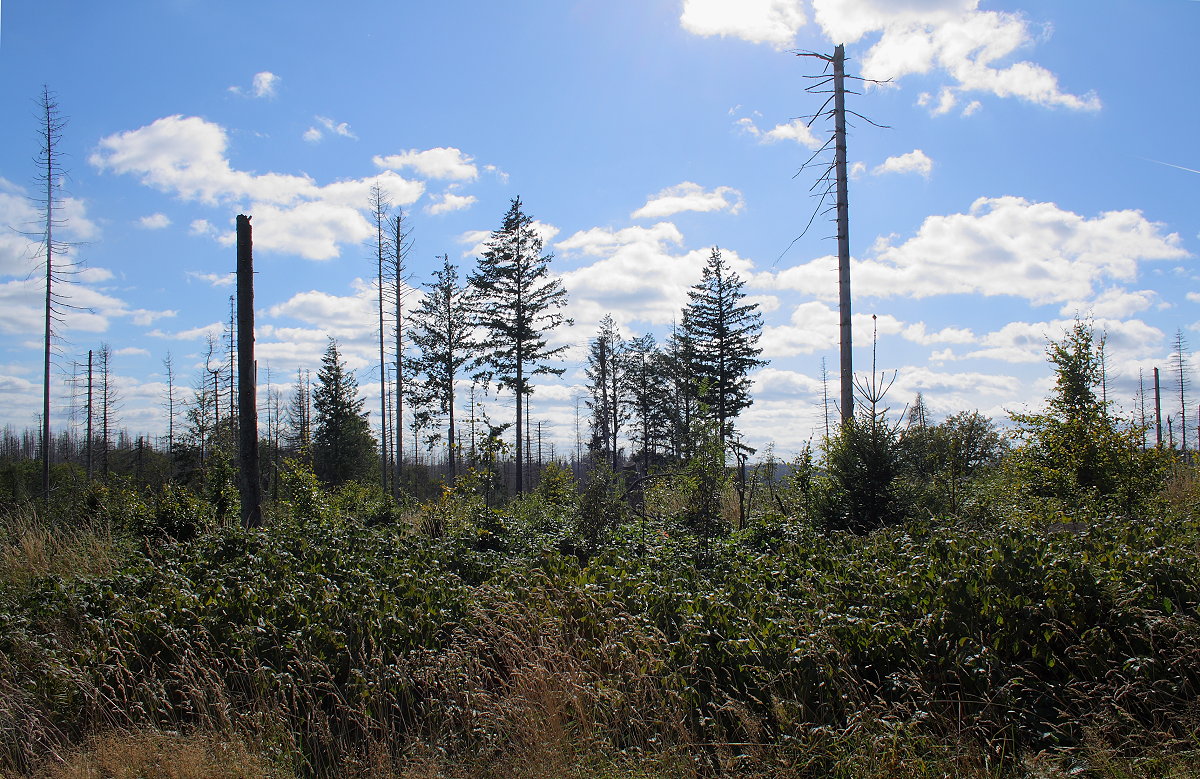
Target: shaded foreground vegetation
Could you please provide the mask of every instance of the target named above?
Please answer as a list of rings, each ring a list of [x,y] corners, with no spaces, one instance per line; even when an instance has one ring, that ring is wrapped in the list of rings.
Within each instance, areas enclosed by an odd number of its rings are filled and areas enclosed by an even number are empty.
[[[685,471],[656,480],[645,492],[646,519],[631,513],[615,478],[597,476],[579,492],[565,474],[501,509],[488,508],[469,476],[434,502],[402,505],[355,484],[329,492],[303,467],[290,468],[265,530],[243,531],[227,508],[175,486],[143,491],[128,484],[91,485],[46,521],[21,504],[8,507],[4,518],[0,591],[0,771],[58,776],[123,775],[85,772],[106,761],[193,762],[200,776],[591,776],[687,776],[718,772],[808,776],[1064,774],[1102,776],[1192,775],[1199,771],[1200,602],[1200,495],[1195,470],[1181,464],[1143,516],[1094,511],[1069,517],[1013,490],[1002,467],[976,486],[972,519],[911,519],[866,535],[826,529],[804,516],[771,509],[803,502],[797,479],[761,493],[744,526],[736,527],[736,498],[720,478],[706,497],[703,473]],[[696,504],[723,500],[719,533],[694,522]]]

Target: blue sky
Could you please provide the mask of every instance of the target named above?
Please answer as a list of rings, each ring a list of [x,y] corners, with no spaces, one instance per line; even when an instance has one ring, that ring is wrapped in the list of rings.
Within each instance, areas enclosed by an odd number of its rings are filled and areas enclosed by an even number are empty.
[[[920,390],[935,416],[976,408],[994,417],[1040,404],[1051,382],[1044,345],[1080,314],[1107,333],[1112,397],[1132,410],[1140,373],[1161,366],[1168,398],[1176,386],[1166,370],[1175,331],[1200,344],[1197,106],[1193,97],[1200,4],[1192,0],[992,2],[973,0],[568,0],[428,3],[202,2],[195,0],[106,3],[8,1],[0,15],[0,425],[31,426],[40,407],[41,288],[34,246],[16,231],[35,229],[36,99],[45,83],[55,92],[65,118],[67,232],[82,267],[58,347],[55,427],[65,424],[70,365],[107,342],[121,396],[120,423],[134,433],[165,431],[163,359],[170,352],[185,387],[196,382],[206,338],[228,315],[234,215],[254,215],[260,360],[286,394],[297,367],[316,368],[328,334],[340,339],[372,409],[378,394],[367,190],[378,181],[404,209],[413,229],[412,284],[425,283],[443,252],[470,271],[474,249],[518,194],[539,223],[570,296],[575,325],[555,338],[573,346],[565,377],[537,388],[531,413],[565,449],[574,442],[574,398],[583,395],[582,350],[601,316],[610,312],[627,335],[667,333],[712,246],[720,246],[764,311],[763,355],[771,364],[756,375],[756,403],[741,419],[749,442],[788,457],[823,427],[821,360],[837,375],[836,268],[832,224],[822,220],[797,241],[812,209],[810,172],[795,173],[828,128],[795,123],[821,103],[803,90],[818,64],[792,54],[846,43],[850,71],[889,82],[852,98],[851,107],[890,129],[858,122],[849,142],[856,368],[869,370],[872,314],[879,329],[878,366],[899,376],[887,400],[898,412]],[[486,401],[492,417],[507,419],[512,400],[498,394]]]

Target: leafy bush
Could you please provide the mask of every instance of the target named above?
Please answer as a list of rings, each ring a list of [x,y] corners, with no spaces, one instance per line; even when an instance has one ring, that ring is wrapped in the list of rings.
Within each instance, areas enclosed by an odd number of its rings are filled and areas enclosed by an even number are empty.
[[[139,535],[157,540],[167,538],[179,541],[191,541],[213,523],[210,506],[185,487],[167,484],[153,496],[150,510],[135,517],[134,531]]]
[[[603,539],[609,538],[619,525],[624,522],[628,514],[628,505],[625,499],[625,488],[623,479],[604,462],[600,462],[592,470],[579,496],[574,530],[584,547],[588,551],[596,549]]]

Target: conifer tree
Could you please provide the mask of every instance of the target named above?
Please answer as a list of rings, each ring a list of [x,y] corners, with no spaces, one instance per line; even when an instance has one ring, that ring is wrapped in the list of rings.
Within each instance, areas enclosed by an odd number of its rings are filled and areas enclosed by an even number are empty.
[[[590,345],[585,374],[590,382],[589,388],[593,399],[587,402],[593,412],[591,449],[597,455],[606,458],[614,471],[619,469],[619,451],[618,439],[621,426],[629,416],[622,400],[624,384],[624,343],[610,314],[605,316],[600,323],[597,335]]]
[[[303,371],[297,369],[296,385],[286,410],[288,425],[284,438],[290,450],[303,461],[308,462],[311,455],[312,433],[311,384],[310,376],[307,370]]]
[[[410,335],[419,353],[413,370],[424,377],[420,400],[446,416],[448,422],[447,437],[449,471],[452,480],[456,475],[455,383],[460,371],[479,356],[479,346],[476,341],[465,287],[460,284],[457,267],[449,262],[447,254],[442,256],[442,269],[435,272],[433,281],[426,285],[425,296],[412,314]]]
[[[523,463],[524,402],[533,390],[529,381],[531,375],[561,375],[565,369],[549,363],[563,353],[568,346],[549,347],[547,334],[567,320],[561,310],[567,304],[567,293],[560,279],[550,277],[549,264],[553,255],[543,253],[543,242],[533,228],[533,219],[522,210],[521,199],[515,198],[499,230],[493,231],[476,271],[470,278],[476,322],[485,335],[482,346],[486,356],[486,375],[495,380],[500,387],[513,391],[516,401],[515,487],[518,493],[524,492]]]
[[[664,350],[664,372],[669,385],[666,413],[670,432],[669,437],[673,456],[677,459],[689,459],[693,453],[693,424],[699,417],[699,396],[701,387],[692,372],[694,350],[688,335],[680,329],[674,328]]]
[[[652,333],[627,341],[623,379],[624,402],[633,427],[631,438],[639,447],[643,473],[648,472],[651,463],[659,449],[670,436],[668,411],[669,395],[669,372],[665,356],[657,347]]]
[[[1110,501],[1125,511],[1133,511],[1160,487],[1163,459],[1159,450],[1142,451],[1140,440],[1144,431],[1129,421],[1120,419],[1097,394],[1101,381],[1100,343],[1090,322],[1077,321],[1060,342],[1051,341],[1046,353],[1055,370],[1055,386],[1042,413],[1011,413],[1019,443],[1012,460],[1026,490],[1038,500],[1055,499],[1070,504],[1086,504],[1091,501]]]
[[[330,484],[340,484],[351,480],[368,478],[375,465],[374,454],[375,444],[364,409],[364,400],[358,396],[358,383],[353,373],[348,370],[338,350],[337,340],[330,338],[312,394],[312,400],[315,414],[313,440],[314,465],[318,476]]]
[[[689,291],[690,303],[684,308],[682,327],[692,351],[690,357],[691,373],[705,392],[703,399],[718,427],[718,434],[723,446],[733,433],[732,420],[743,410],[751,405],[749,372],[767,363],[757,358],[762,350],[757,345],[762,329],[762,321],[756,304],[744,304],[743,280],[727,267],[719,250],[715,246],[703,271],[702,280]]]

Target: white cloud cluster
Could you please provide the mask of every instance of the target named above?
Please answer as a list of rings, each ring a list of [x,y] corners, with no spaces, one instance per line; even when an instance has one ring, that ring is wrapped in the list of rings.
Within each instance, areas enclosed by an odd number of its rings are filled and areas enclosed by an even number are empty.
[[[578,232],[555,244],[555,249],[567,255],[578,254],[600,258],[593,263],[564,273],[561,278],[571,294],[570,311],[578,329],[589,330],[606,314],[610,312],[621,326],[628,327],[636,321],[644,326],[630,328],[641,332],[645,325],[662,326],[676,320],[688,299],[687,289],[698,282],[711,252],[710,248],[673,253],[672,248],[683,244],[683,236],[673,223],[661,222],[649,227],[636,226],[617,230],[599,227]],[[722,249],[722,255],[731,269],[747,280],[752,270],[751,264],[732,250]]]
[[[1093,94],[1078,96],[1062,90],[1054,73],[1027,60],[1002,66],[1002,62],[1034,40],[1028,23],[1020,14],[978,10],[979,0],[916,0],[895,2],[880,0],[813,0],[816,19],[832,40],[854,42],[868,33],[881,32],[880,38],[863,57],[861,75],[869,79],[899,79],[907,75],[927,73],[937,68],[950,76],[954,83],[942,88],[935,103],[931,96],[922,96],[922,103],[930,105],[932,114],[945,114],[957,105],[960,93],[985,92],[1001,97],[1016,97],[1036,104],[1079,110],[1099,110],[1101,101]],[[972,114],[979,106],[970,103],[963,113]]]
[[[807,22],[800,0],[690,0],[684,0],[680,21],[685,30],[703,36],[730,36],[756,43],[767,43],[779,49],[785,48],[792,43],[799,28]]]
[[[67,335],[72,332],[102,333],[107,331],[113,318],[125,318],[137,325],[148,325],[161,318],[176,316],[173,310],[132,309],[127,303],[94,284],[111,278],[111,273],[103,269],[89,269],[69,287],[71,308],[63,310],[60,334]],[[44,282],[39,278],[26,278],[0,283],[0,332],[15,335],[27,335],[40,332],[44,314]]]
[[[744,203],[741,192],[731,187],[719,186],[709,192],[697,183],[685,181],[677,185],[666,188],[648,198],[646,203],[631,214],[631,218],[637,219],[648,218],[660,218],[686,211],[708,212],[726,210],[733,214],[739,213]]]
[[[196,219],[191,221],[189,228],[189,234],[195,236],[215,236],[216,230],[207,219]]]
[[[810,301],[796,306],[793,310],[788,324],[764,326],[761,342],[764,356],[769,359],[787,358],[837,347],[839,335],[839,314],[836,309],[820,301]],[[907,323],[887,314],[874,317],[869,313],[860,312],[852,316],[852,326],[856,333],[869,333],[876,327],[880,336],[896,335],[919,345],[949,344],[970,344],[975,342],[975,336],[969,329],[950,326],[931,333],[924,322]]]
[[[651,245],[661,251],[667,244],[682,245],[683,235],[672,222],[660,222],[648,228],[636,226],[615,230],[597,227],[577,232],[554,245],[557,250],[567,255],[574,253],[600,257],[608,255],[621,247],[633,244],[642,244]]]
[[[736,125],[744,132],[758,139],[760,143],[772,143],[785,140],[793,141],[810,149],[820,148],[827,140],[816,135],[806,121],[799,119],[795,119],[788,122],[779,124],[767,131],[761,130],[751,117],[743,117],[736,120]]]
[[[374,164],[381,169],[394,170],[413,169],[427,178],[445,179],[463,181],[474,180],[479,173],[472,157],[453,147],[438,147],[422,151],[410,150],[397,154],[382,156],[378,155],[373,158]]]
[[[298,293],[283,302],[270,307],[265,314],[275,322],[263,321],[255,348],[261,359],[286,376],[292,374],[297,367],[311,366],[314,355],[324,352],[329,337],[336,338],[347,365],[353,370],[378,369],[377,306],[378,287],[373,280],[354,279],[349,294],[341,295],[315,290]],[[365,383],[359,386],[364,394],[370,395],[372,391]],[[404,293],[409,301],[413,300],[410,288]],[[378,384],[377,380],[373,392],[378,397]],[[359,380],[368,379],[367,374],[361,374]]]
[[[424,192],[424,183],[405,179],[389,169],[373,177],[319,185],[308,176],[276,173],[258,174],[233,168],[228,158],[228,137],[223,127],[200,118],[175,115],[160,119],[143,127],[103,138],[88,161],[100,170],[139,176],[142,183],[183,199],[243,209],[254,216],[256,248],[297,254],[310,259],[323,260],[339,256],[341,244],[362,242],[373,233],[362,212],[373,184],[379,184],[398,205],[410,205]],[[208,224],[199,219],[191,224],[193,235],[208,232]],[[233,235],[226,230],[221,240],[232,243]]]
[[[1165,234],[1162,225],[1148,221],[1139,211],[1113,211],[1090,219],[1049,203],[1034,203],[1018,197],[978,198],[968,213],[928,217],[915,236],[897,246],[883,240],[874,248],[875,257],[851,262],[856,296],[920,298],[948,294],[1013,295],[1037,304],[1085,303],[1094,299],[1100,284],[1106,289],[1114,281],[1128,282],[1136,278],[1140,261],[1186,258],[1178,234]],[[782,271],[773,279],[777,288],[797,290],[825,299],[836,297],[836,284],[830,281],[835,258],[825,257]]]
[[[275,95],[276,91],[276,87],[280,79],[277,75],[268,71],[264,71],[255,74],[253,78],[253,88],[255,97],[270,97]]]
[[[41,215],[25,189],[0,176],[0,276],[8,275],[23,276],[31,272],[40,262],[41,243],[39,237],[45,228],[40,223]],[[55,216],[63,223],[57,234],[72,242],[89,240],[99,234],[99,227],[89,219],[84,202],[76,198],[64,197]],[[62,253],[63,259],[74,260],[76,253],[74,246],[67,246]]]
[[[40,239],[39,212],[22,188],[0,177],[0,280],[0,309],[0,333],[22,336],[41,332],[44,314],[44,282],[38,267],[44,267]],[[172,314],[133,308],[100,285],[114,277],[109,270],[80,264],[67,283],[71,306],[63,308],[60,332],[65,335],[72,331],[97,333],[106,331],[113,317],[126,317],[137,323]],[[98,234],[98,227],[88,218],[83,201],[73,198],[63,198],[59,214],[63,222],[57,234],[71,241],[85,240]],[[57,254],[59,267],[78,261],[76,247],[68,245]]]
[[[1075,324],[1075,318],[1039,322],[1013,321],[992,332],[983,335],[976,343],[976,348],[959,355],[953,355],[948,351],[938,356],[945,360],[986,359],[1012,363],[1037,363],[1045,361],[1048,340],[1058,340]],[[1152,353],[1164,344],[1164,332],[1140,320],[1097,317],[1090,321],[1096,332],[1104,335],[1106,355],[1111,361],[1110,370],[1122,363],[1134,364],[1137,358]]]
[[[947,113],[956,106],[962,93],[981,92],[1003,97],[1014,97],[1041,105],[1080,110],[1098,110],[1102,104],[1096,94],[1076,95],[1062,90],[1056,76],[1045,68],[1025,60],[1005,65],[1005,60],[1035,40],[1028,21],[1018,13],[979,10],[979,0],[810,0],[814,19],[831,42],[853,44],[868,35],[879,34],[862,59],[861,76],[882,81],[939,70],[952,78],[952,83],[942,88],[937,97],[925,93],[920,100],[936,114]],[[731,36],[784,48],[791,45],[799,28],[806,22],[801,0],[685,0],[680,20],[684,29],[697,34]],[[979,108],[978,101],[972,101],[962,111],[967,116]]]

